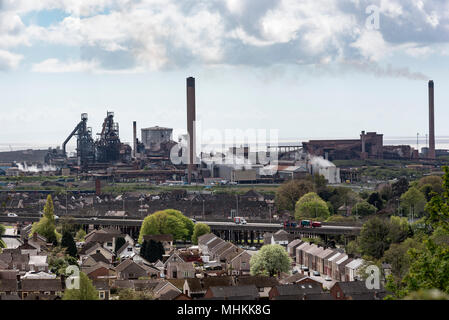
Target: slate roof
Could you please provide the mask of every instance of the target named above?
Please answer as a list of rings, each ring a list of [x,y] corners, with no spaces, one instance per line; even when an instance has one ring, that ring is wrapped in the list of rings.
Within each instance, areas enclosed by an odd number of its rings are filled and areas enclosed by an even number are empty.
[[[178,297],[178,296],[182,294],[181,292],[174,290],[169,290],[169,291],[165,293],[158,298],[158,300],[173,300]]]
[[[21,281],[22,289],[22,291],[62,291],[62,286],[61,279],[25,279]]]
[[[244,286],[230,286],[210,287],[209,289],[212,293],[214,297],[227,298],[230,300],[248,298],[254,299],[259,296],[258,288],[254,285],[246,285]]]
[[[97,262],[102,262],[106,264],[110,264],[111,263],[101,252],[99,253],[95,253],[90,255],[90,257],[96,261]]]
[[[17,280],[15,279],[0,279],[0,292],[10,291],[13,292],[17,292],[18,290]]]
[[[276,288],[279,295],[280,296],[303,296],[306,294],[318,294],[323,292],[321,285],[320,285],[313,283],[306,283],[302,284],[289,284],[281,285],[274,287]]]

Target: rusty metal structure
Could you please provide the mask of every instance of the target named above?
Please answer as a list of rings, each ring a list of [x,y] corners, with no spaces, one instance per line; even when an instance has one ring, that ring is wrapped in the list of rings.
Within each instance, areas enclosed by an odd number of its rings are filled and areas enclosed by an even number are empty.
[[[62,152],[57,149],[49,150],[45,160],[47,164],[60,165],[75,165],[79,167],[83,170],[89,169],[91,167],[98,167],[99,164],[108,164],[116,162],[131,162],[131,146],[121,143],[119,136],[119,129],[118,125],[114,120],[114,112],[107,112],[107,116],[104,120],[101,133],[97,134],[100,136],[95,142],[92,136],[92,129],[87,126],[88,115],[84,112],[81,116],[81,120],[62,144]],[[75,164],[72,159],[68,158],[66,149],[67,143],[75,136],[77,136],[76,159]]]

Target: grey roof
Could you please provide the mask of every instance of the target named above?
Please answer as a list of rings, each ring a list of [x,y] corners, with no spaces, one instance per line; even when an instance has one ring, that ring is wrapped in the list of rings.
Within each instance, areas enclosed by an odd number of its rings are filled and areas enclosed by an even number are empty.
[[[0,292],[10,291],[13,292],[17,292],[18,288],[17,281],[16,279],[0,279]]]
[[[62,286],[61,279],[56,278],[58,279],[26,279],[22,280],[21,285],[22,283],[22,291],[62,291]]]
[[[318,284],[312,283],[305,283],[301,284],[292,284],[280,285],[275,287],[280,296],[293,296],[297,295],[299,296],[303,296],[306,294],[315,294],[322,293],[323,291],[322,286]]]
[[[345,295],[347,295],[368,294],[366,293],[374,294],[374,292],[383,292],[385,291],[382,287],[378,290],[372,289],[368,289],[366,286],[365,281],[350,281],[346,282],[338,282],[333,285],[338,285]]]
[[[236,298],[251,297],[255,298],[259,296],[258,290],[256,286],[254,285],[245,285],[243,286],[230,286],[210,287],[209,289],[212,293],[214,297],[229,298],[227,299]]]

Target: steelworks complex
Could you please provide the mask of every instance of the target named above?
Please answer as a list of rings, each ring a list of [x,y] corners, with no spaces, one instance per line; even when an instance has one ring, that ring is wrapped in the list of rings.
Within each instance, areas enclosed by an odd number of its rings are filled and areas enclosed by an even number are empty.
[[[312,140],[296,145],[284,145],[268,146],[265,152],[268,157],[274,153],[277,157],[268,164],[259,163],[258,158],[260,151],[252,151],[248,145],[230,148],[227,152],[214,155],[215,159],[240,160],[242,161],[215,161],[209,157],[211,152],[196,154],[195,120],[196,116],[195,87],[195,77],[186,78],[187,135],[174,140],[172,128],[155,126],[141,129],[141,139],[137,138],[137,121],[133,122],[133,137],[132,146],[120,141],[119,124],[114,121],[114,113],[108,111],[97,139],[92,138],[92,130],[88,125],[88,114],[82,113],[79,122],[59,147],[46,150],[31,150],[0,153],[0,174],[11,175],[28,174],[20,169],[24,165],[38,165],[44,172],[46,167],[52,168],[52,174],[60,174],[64,176],[75,174],[88,178],[127,181],[135,179],[151,182],[156,184],[169,181],[179,183],[277,183],[286,180],[316,173],[322,174],[331,183],[341,183],[340,170],[331,161],[340,160],[394,159],[432,162],[440,155],[448,155],[447,150],[435,150],[434,101],[434,81],[428,82],[429,106],[429,146],[421,149],[421,153],[409,145],[383,145],[383,135],[375,132],[361,132],[359,139],[334,140]],[[70,157],[65,147],[71,139],[76,139],[76,154]],[[170,156],[174,149],[183,160],[180,164],[171,163]]]

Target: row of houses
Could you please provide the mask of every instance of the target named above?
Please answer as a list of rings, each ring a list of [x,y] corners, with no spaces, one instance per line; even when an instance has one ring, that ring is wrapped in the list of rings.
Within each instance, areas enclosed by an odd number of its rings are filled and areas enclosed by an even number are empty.
[[[317,271],[322,275],[327,276],[337,281],[353,281],[360,280],[359,270],[365,264],[362,258],[352,258],[341,249],[328,248],[297,239],[290,242],[287,246],[288,253],[296,263],[297,265],[302,267],[303,270]]]

